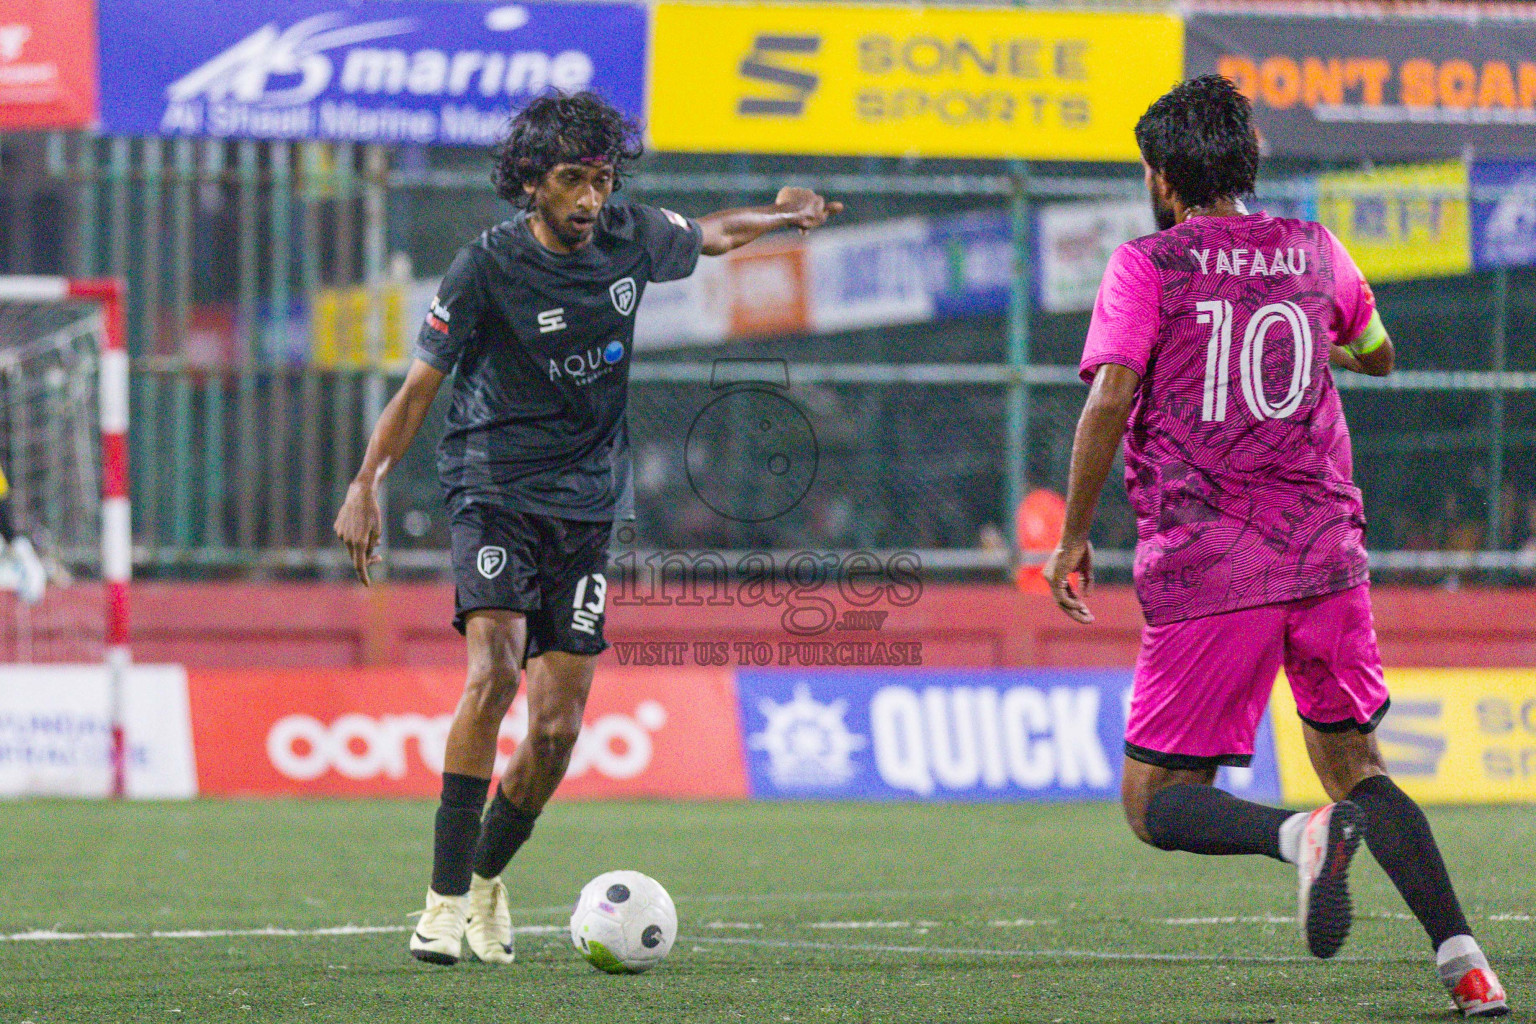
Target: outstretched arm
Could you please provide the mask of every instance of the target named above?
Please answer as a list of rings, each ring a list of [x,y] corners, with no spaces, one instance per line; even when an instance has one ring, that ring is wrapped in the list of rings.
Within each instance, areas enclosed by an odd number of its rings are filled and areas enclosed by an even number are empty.
[[[1094,617],[1068,577],[1073,571],[1080,572],[1084,595],[1092,586],[1092,551],[1088,538],[1098,500],[1127,425],[1127,417],[1141,378],[1135,370],[1119,364],[1105,363],[1097,368],[1090,393],[1077,425],[1071,458],[1063,537],[1042,570],[1055,600],[1069,617],[1083,624],[1094,622]]]
[[[359,579],[365,586],[370,583],[368,567],[381,559],[373,552],[381,534],[381,519],[377,496],[377,488],[389,470],[407,451],[426,416],[445,375],[418,357],[411,364],[404,382],[383,410],[369,440],[362,464],[348,491],[334,525],[337,536],[346,546]]]
[[[709,214],[698,220],[703,231],[702,254],[712,256],[718,256],[747,244],[767,233],[789,227],[798,228],[803,232],[822,225],[829,217],[842,211],[843,203],[834,201],[830,202],[808,188],[786,187],[781,189],[774,205],[723,210]]]

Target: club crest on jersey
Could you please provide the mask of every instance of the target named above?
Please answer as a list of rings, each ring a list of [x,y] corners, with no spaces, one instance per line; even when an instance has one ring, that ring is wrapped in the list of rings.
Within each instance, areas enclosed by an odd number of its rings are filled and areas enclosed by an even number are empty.
[[[507,557],[506,548],[499,546],[483,546],[478,550],[476,563],[478,572],[486,579],[494,579],[502,572],[507,563]]]
[[[609,290],[611,299],[616,310],[623,316],[628,316],[635,307],[637,295],[637,288],[633,277],[624,277],[613,283]]]

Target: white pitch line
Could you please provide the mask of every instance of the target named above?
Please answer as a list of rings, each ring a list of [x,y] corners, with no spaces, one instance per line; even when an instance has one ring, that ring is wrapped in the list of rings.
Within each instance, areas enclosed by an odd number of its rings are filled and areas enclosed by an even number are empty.
[[[903,920],[872,920],[870,921],[826,921],[805,923],[803,927],[814,929],[835,930],[878,929],[900,929],[941,927],[941,922],[921,920],[915,922]]]
[[[309,929],[281,928],[156,930],[147,932],[66,932],[50,930],[38,930],[0,935],[0,942],[68,942],[98,940],[187,939],[203,939],[245,937],[333,937],[405,933],[412,930],[412,926],[368,926],[344,925]],[[513,931],[526,934],[547,934],[565,931],[564,926],[551,925],[517,926]]]
[[[968,956],[1040,959],[1080,959],[1110,961],[1284,963],[1315,963],[1317,959],[1311,956],[1194,954],[1118,952],[1072,949],[1032,949],[1012,950],[985,948],[916,946],[763,939],[721,936],[697,940],[706,944],[724,944],[834,952],[864,952],[946,956]],[[1334,959],[1349,962],[1420,962],[1423,958],[1415,956],[1391,957],[1363,957],[1343,956]]]

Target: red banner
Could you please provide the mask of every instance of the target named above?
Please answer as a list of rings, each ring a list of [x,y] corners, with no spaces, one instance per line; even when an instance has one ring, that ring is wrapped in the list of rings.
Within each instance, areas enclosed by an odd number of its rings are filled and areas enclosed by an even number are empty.
[[[199,792],[207,795],[436,796],[451,715],[464,686],[462,669],[190,670],[189,684]],[[556,797],[744,798],[748,795],[732,675],[729,669],[645,669],[599,668],[570,768]],[[497,775],[527,731],[526,699],[520,694],[501,729]]]
[[[33,0],[27,3],[5,0],[0,3],[0,130],[82,128],[95,122],[97,114],[97,49],[94,4],[87,0]]]

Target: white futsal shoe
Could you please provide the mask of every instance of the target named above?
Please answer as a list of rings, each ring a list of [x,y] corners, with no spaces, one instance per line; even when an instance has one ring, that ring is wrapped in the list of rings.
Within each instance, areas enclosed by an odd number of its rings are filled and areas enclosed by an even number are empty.
[[[474,955],[483,962],[494,964],[512,963],[515,957],[514,942],[506,889],[500,879],[485,879],[472,874],[468,900],[468,918],[465,936]]]
[[[1347,938],[1352,922],[1352,907],[1348,886],[1348,872],[1351,860],[1364,836],[1364,813],[1355,803],[1345,800],[1321,808],[1311,813],[1303,827],[1297,861],[1299,883],[1298,898],[1298,916],[1309,950],[1314,956],[1325,959],[1334,956]]]
[[[455,965],[461,957],[463,940],[465,936],[469,901],[468,896],[443,896],[429,889],[426,898],[426,905],[410,938],[409,947],[412,956],[421,961],[442,965]]]

